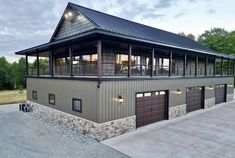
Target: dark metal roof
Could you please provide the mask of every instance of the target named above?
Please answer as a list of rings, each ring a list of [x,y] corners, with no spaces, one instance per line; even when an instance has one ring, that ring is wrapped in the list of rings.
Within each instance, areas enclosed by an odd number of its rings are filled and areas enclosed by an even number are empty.
[[[124,38],[142,41],[163,46],[171,47],[181,49],[218,56],[235,59],[234,56],[217,53],[214,51],[202,45],[201,44],[183,36],[172,33],[162,30],[144,25],[107,14],[87,8],[71,3],[67,4],[75,10],[82,13],[85,16],[92,22],[95,24],[97,30],[100,30],[100,34],[102,31],[104,34],[108,34],[112,36],[118,36]],[[54,41],[50,43],[46,44],[47,45],[53,45]],[[16,54],[22,54],[23,52],[22,50],[21,53],[17,52]],[[69,38],[67,39],[63,39],[65,40],[69,40]],[[61,41],[56,41],[59,42]]]

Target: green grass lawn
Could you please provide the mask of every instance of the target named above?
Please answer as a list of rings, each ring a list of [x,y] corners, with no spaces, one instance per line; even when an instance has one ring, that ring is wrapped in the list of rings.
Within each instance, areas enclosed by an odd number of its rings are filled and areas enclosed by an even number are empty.
[[[0,91],[0,105],[7,104],[17,103],[21,103],[26,101],[26,90],[21,91],[19,90],[8,90],[4,91]]]

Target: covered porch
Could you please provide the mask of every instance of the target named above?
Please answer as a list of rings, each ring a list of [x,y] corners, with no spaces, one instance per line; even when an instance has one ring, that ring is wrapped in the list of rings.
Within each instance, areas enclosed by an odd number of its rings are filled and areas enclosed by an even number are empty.
[[[106,40],[94,40],[87,42],[79,42],[79,44],[68,44],[65,46],[55,48],[51,47],[44,51],[37,50],[32,53],[26,53],[26,76],[31,77],[90,77],[94,78],[111,77],[178,77],[192,77],[215,76],[234,76],[235,65],[233,59],[221,57],[215,55],[211,55],[188,51],[163,47],[155,47],[144,46],[137,44],[129,44],[125,42],[121,42]],[[34,57],[36,62],[33,66],[30,66],[28,61],[29,57]],[[48,60],[48,64],[43,66],[40,62],[42,58]]]

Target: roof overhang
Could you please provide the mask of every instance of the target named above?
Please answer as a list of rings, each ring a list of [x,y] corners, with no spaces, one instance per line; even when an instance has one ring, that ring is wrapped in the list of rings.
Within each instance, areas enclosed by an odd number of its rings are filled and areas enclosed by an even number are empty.
[[[100,30],[96,29],[79,35],[74,36],[64,39],[57,41],[47,43],[34,47],[24,50],[17,52],[14,53],[17,55],[23,55],[30,54],[34,54],[38,52],[47,51],[52,49],[57,48],[63,45],[74,43],[79,40],[91,37],[93,36],[93,37],[99,34],[109,36],[118,38],[131,40],[153,45],[171,48],[183,50],[192,52],[199,53],[207,55],[215,56],[228,59],[235,59],[235,56],[218,53],[211,51],[201,50],[183,47],[175,45],[167,44],[159,42],[133,37],[117,33],[109,32],[105,30],[99,29]]]

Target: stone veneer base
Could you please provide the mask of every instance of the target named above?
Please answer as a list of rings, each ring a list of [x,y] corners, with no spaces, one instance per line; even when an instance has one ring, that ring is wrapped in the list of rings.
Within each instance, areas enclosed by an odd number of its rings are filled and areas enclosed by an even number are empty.
[[[181,116],[186,115],[186,104],[182,104],[184,105],[178,105],[173,107],[169,107],[169,119],[171,119],[176,118]]]
[[[233,100],[234,98],[234,94],[228,94],[226,100],[228,102]]]
[[[204,107],[205,109],[215,106],[215,98],[211,98],[209,99],[205,99],[204,103]]]
[[[136,117],[134,116],[129,117],[112,121],[103,123],[97,123],[81,118],[63,112],[35,103],[36,102],[27,101],[27,103],[31,105],[33,109],[33,112],[41,115],[47,117],[57,123],[62,124],[74,131],[82,133],[91,137],[99,141],[100,141],[113,137],[135,130],[136,126],[135,127],[136,121]]]

